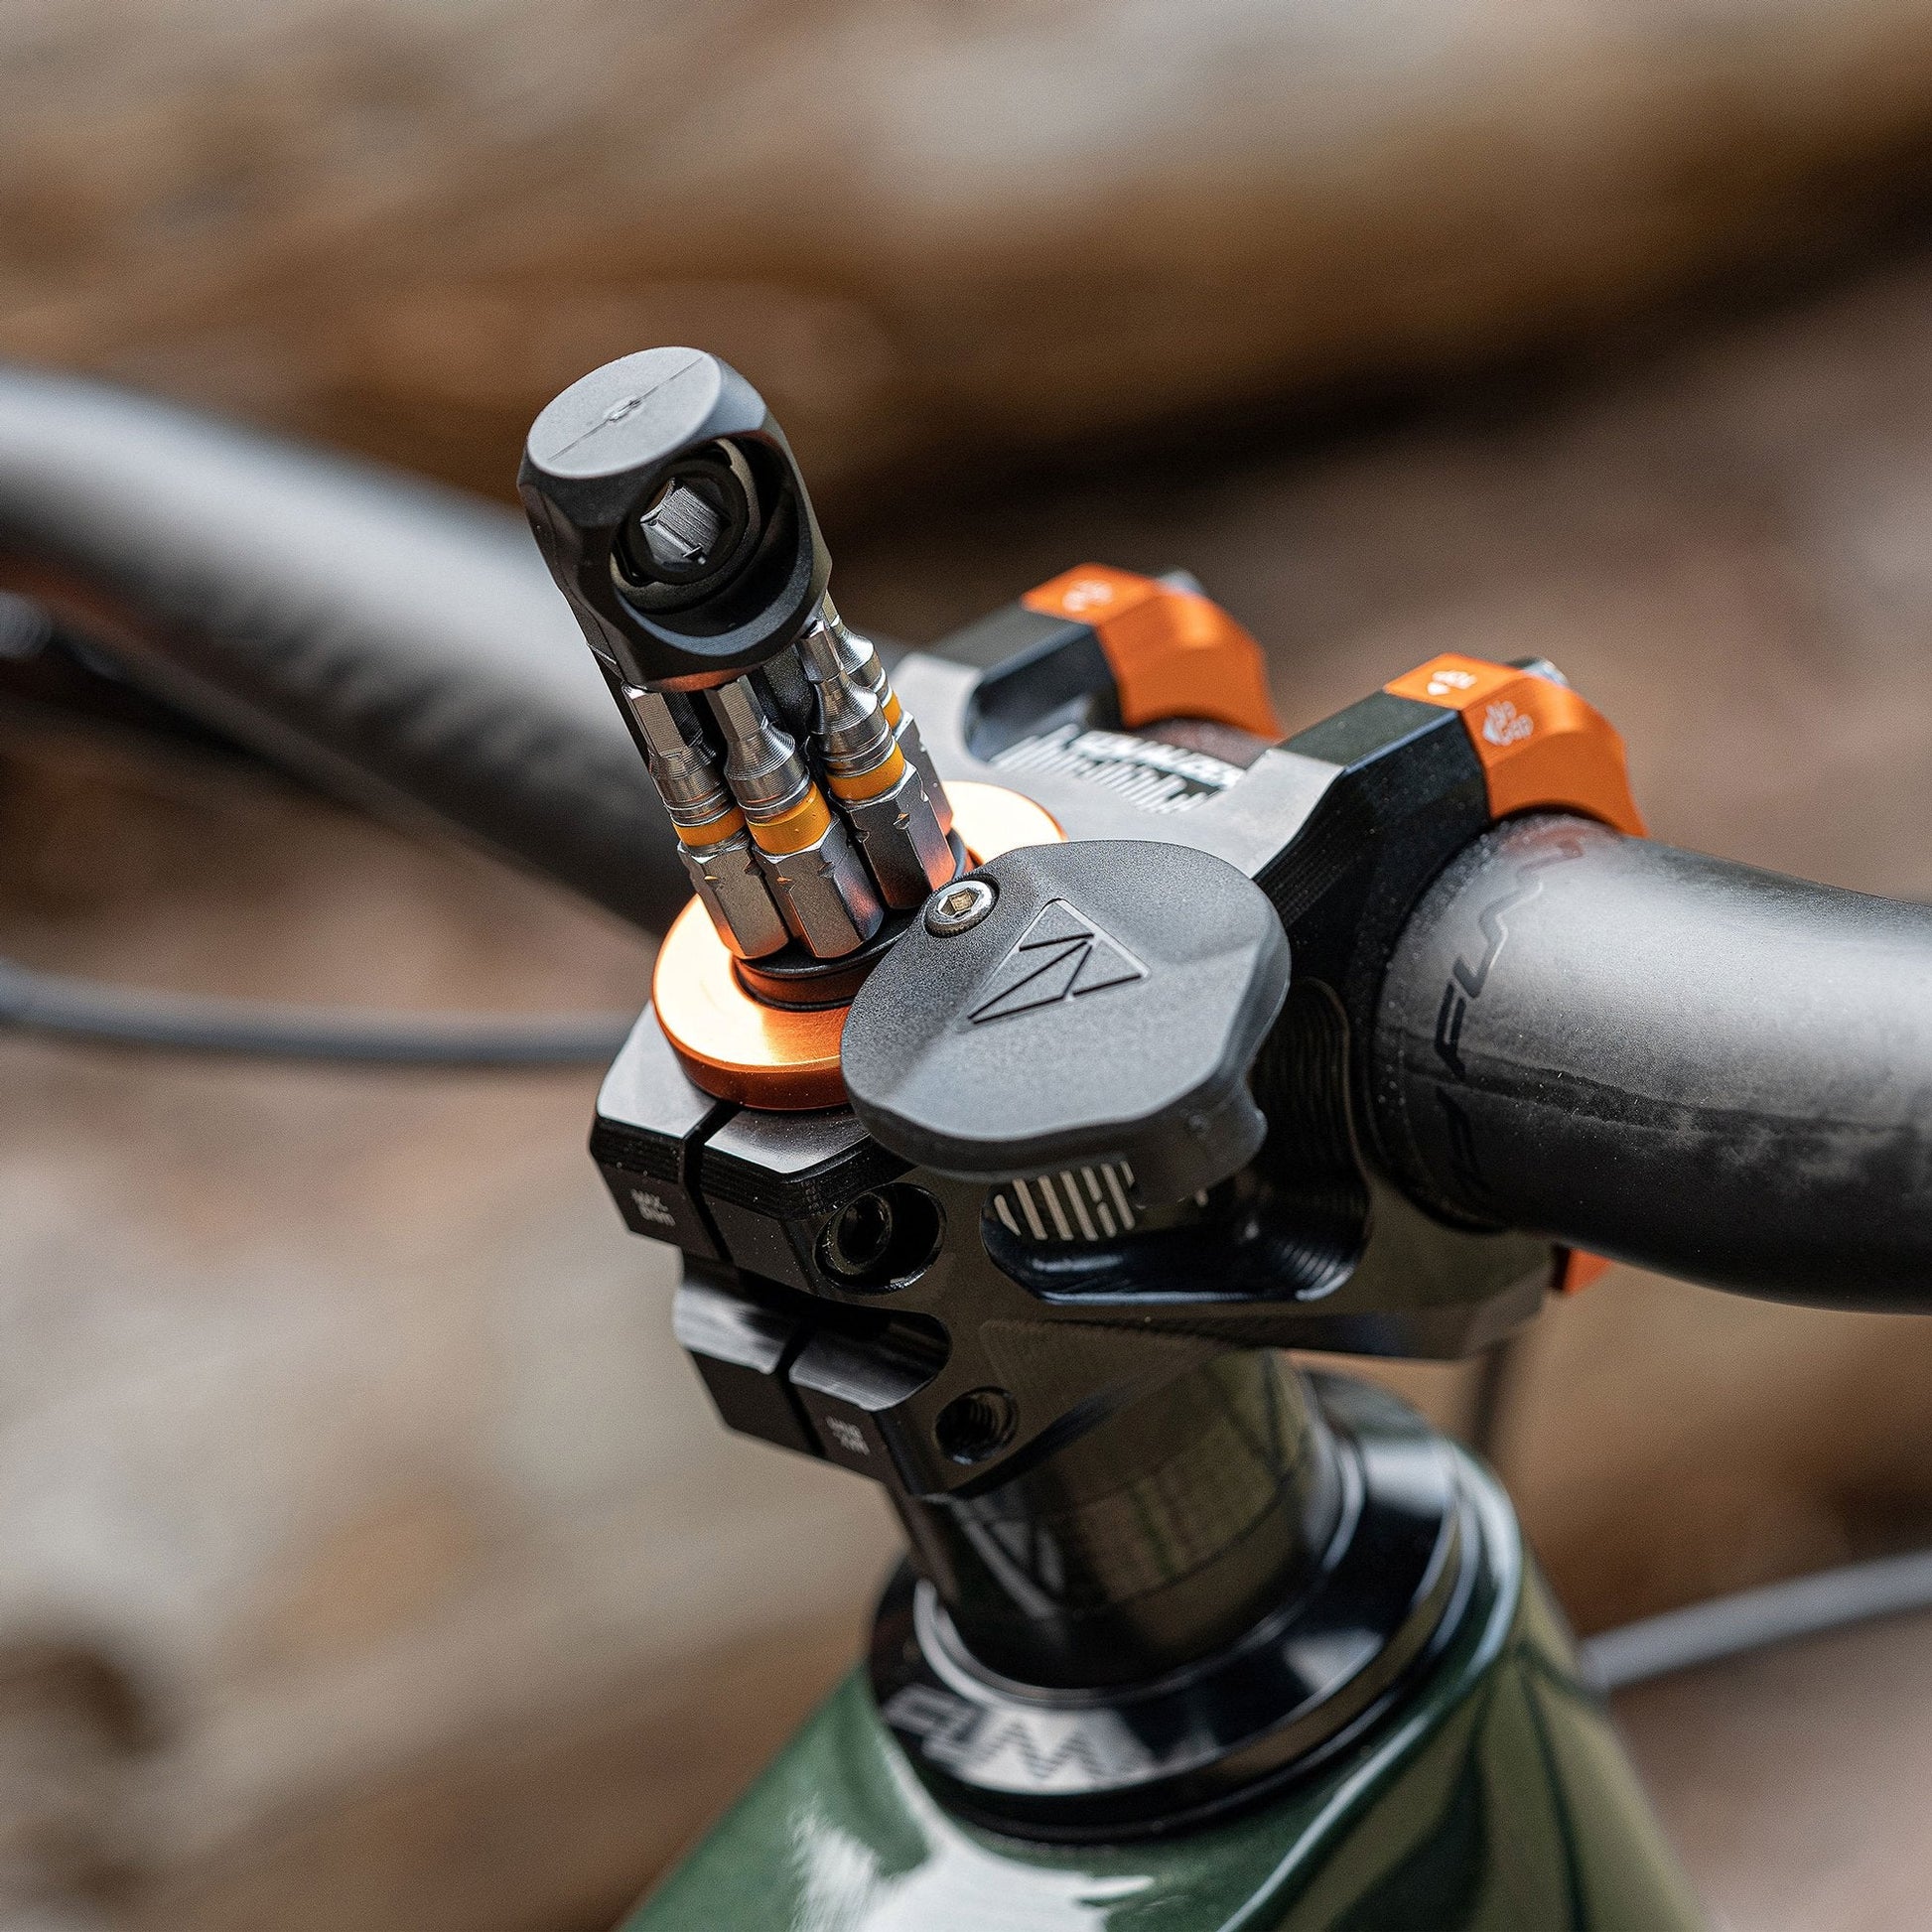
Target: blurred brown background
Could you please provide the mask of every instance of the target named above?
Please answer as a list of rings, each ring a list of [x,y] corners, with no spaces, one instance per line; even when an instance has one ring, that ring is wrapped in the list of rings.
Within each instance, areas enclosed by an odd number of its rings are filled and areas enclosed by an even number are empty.
[[[32,0],[0,12],[0,355],[116,376],[503,493],[534,409],[590,364],[659,340],[717,348],[766,389],[822,494],[848,612],[903,638],[928,638],[1080,559],[1194,571],[1267,644],[1281,714],[1298,727],[1441,649],[1551,654],[1623,729],[1652,828],[1671,840],[1879,893],[1932,891],[1932,0],[1663,0],[1649,9],[984,0],[961,6],[287,1]],[[726,1800],[848,1659],[893,1539],[875,1496],[718,1430],[667,1334],[668,1254],[623,1236],[583,1154],[590,1076],[441,1077],[201,1065],[0,1042],[0,1925],[312,1932],[591,1932]],[[563,1008],[639,1003],[649,949],[540,887],[381,829],[260,773],[21,716],[0,720],[0,953],[130,981],[346,1002]],[[1586,1630],[1727,1587],[1932,1538],[1932,1324],[1761,1308],[1618,1271],[1531,1338],[1498,1455],[1572,1616]],[[1932,1680],[1911,1623],[1641,1692],[1623,1710],[1672,1829],[1724,1922],[1752,1931],[1922,1923]],[[1466,1371],[1394,1373],[1446,1422],[1467,1416]]]

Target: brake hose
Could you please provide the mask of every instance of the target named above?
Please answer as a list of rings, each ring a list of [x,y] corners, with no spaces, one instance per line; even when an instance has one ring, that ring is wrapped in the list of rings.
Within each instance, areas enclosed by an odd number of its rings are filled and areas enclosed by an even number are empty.
[[[164,994],[37,971],[0,958],[0,1028],[105,1044],[270,1058],[454,1069],[605,1064],[615,1055],[634,1023],[634,1015],[608,1013],[533,1016],[389,1012],[251,1001],[227,997]]]
[[[1596,1689],[1607,1693],[1790,1641],[1826,1634],[1882,1617],[1932,1609],[1932,1551],[1917,1551],[1812,1574],[1695,1603],[1603,1632],[1579,1644],[1582,1673]]]

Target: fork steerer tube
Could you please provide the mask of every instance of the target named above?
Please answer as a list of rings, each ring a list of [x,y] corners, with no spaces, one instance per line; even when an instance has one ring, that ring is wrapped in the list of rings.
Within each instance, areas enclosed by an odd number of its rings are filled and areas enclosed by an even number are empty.
[[[1150,1681],[1231,1643],[1311,1575],[1333,1537],[1343,1498],[1335,1446],[1300,1372],[1284,1357],[1264,1350],[1220,1355],[1116,1415],[1026,1473],[981,1496],[934,1502],[895,1495],[919,1568],[970,1655],[992,1672],[1025,1683],[1063,1689]]]
[[[885,1594],[874,1631],[870,1678],[875,1704],[897,1743],[948,1810],[971,1823],[1045,1841],[1108,1841],[1199,1823],[1331,1759],[1406,1696],[1465,1620],[1496,1541],[1466,1464],[1410,1412],[1379,1391],[1326,1378],[1312,1385],[1278,1358],[1252,1352],[1226,1355],[1177,1379],[1024,1475],[981,1498],[901,1506],[916,1555]]]

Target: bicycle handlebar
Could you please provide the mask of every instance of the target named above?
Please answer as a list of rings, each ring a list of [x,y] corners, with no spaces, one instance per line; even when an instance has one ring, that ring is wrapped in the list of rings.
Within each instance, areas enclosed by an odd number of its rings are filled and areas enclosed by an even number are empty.
[[[1448,1216],[1509,1225],[1708,1285],[1835,1308],[1932,1311],[1932,908],[1817,886],[1615,833],[1586,820],[1544,815],[1505,823],[1463,851],[1419,904],[1390,960],[1373,1047],[1375,1110],[1384,1151],[1409,1188]]]
[[[377,466],[318,451],[94,382],[0,368],[0,582],[36,597],[116,658],[132,680],[332,788],[383,810],[433,818],[577,891],[633,924],[660,931],[689,895],[655,790],[520,516]]]
[[[1373,1114],[1384,1156],[1406,1187],[1448,1219],[1510,1226],[1718,1286],[1835,1306],[1932,1309],[1932,910],[1809,885],[1616,834],[1586,820],[1542,815],[1501,825],[1452,862],[1410,920],[1387,969],[1372,1054]],[[298,446],[93,382],[0,368],[0,581],[33,594],[113,653],[134,680],[290,765],[369,804],[430,814],[644,927],[661,930],[688,895],[653,785],[529,536],[515,515],[379,467]]]

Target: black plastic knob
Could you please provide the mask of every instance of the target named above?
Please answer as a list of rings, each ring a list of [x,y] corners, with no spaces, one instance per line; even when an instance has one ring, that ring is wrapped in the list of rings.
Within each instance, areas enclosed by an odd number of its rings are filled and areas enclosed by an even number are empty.
[[[758,391],[723,360],[698,350],[666,347],[634,353],[592,371],[553,400],[535,420],[519,472],[519,490],[546,561],[598,656],[627,684],[719,678],[747,671],[796,641],[824,594],[831,564],[793,454]]]
[[[941,892],[861,988],[845,1028],[841,1061],[850,1100],[864,1127],[891,1151],[941,1173],[994,1181],[1104,1162],[1130,1164],[1146,1201],[1176,1201],[1229,1176],[1256,1155],[1267,1130],[1244,1077],[1289,989],[1290,949],[1275,910],[1254,883],[1226,863],[1185,846],[1124,841],[1094,841],[1017,849],[969,876],[994,888],[993,905],[972,919],[960,885]]]

